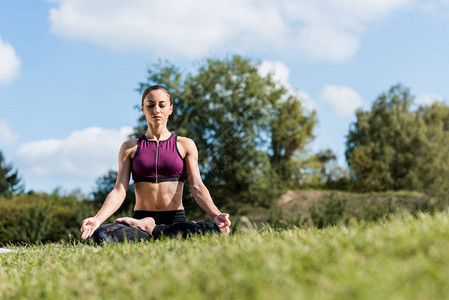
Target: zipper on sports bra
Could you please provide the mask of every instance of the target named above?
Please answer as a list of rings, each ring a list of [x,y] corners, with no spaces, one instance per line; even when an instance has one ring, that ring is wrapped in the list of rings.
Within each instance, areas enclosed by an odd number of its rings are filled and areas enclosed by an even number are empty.
[[[156,152],[156,184],[158,181],[158,159],[159,145],[159,141],[156,141],[157,145]]]

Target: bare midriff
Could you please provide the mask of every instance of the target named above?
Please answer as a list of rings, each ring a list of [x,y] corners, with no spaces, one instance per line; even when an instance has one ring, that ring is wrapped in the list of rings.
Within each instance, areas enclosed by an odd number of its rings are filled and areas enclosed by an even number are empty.
[[[182,202],[182,196],[184,183],[180,181],[172,181],[168,182],[153,183],[147,182],[139,182],[135,183],[135,189],[136,201],[134,210],[159,211],[165,211],[180,210],[184,209]]]

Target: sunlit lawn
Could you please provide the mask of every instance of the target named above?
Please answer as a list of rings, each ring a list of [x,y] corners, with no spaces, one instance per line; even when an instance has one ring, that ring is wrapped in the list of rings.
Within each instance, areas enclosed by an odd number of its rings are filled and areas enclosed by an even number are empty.
[[[416,218],[396,216],[393,220],[380,223],[368,223],[322,229],[295,229],[276,232],[268,229],[225,236],[196,237],[189,240],[165,240],[145,243],[99,247],[81,244],[58,244],[36,245],[25,247],[9,246],[17,252],[0,254],[0,297],[5,299],[236,299],[449,299],[449,213],[439,213],[433,216],[421,215]]]

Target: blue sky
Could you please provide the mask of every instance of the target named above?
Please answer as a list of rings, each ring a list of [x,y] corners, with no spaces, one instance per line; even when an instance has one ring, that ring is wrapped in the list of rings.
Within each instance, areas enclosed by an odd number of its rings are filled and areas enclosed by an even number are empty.
[[[233,0],[226,1],[204,0],[154,0],[56,0],[50,1],[26,0],[22,1],[0,1],[0,148],[7,160],[17,166],[27,188],[49,192],[59,186],[66,192],[78,187],[88,194],[93,189],[96,179],[110,169],[116,169],[118,149],[135,124],[139,115],[133,106],[139,103],[140,96],[135,90],[139,82],[145,80],[146,68],[159,59],[167,59],[187,70],[192,70],[197,62],[206,57],[222,57],[232,54],[239,54],[261,63],[261,74],[272,71],[281,82],[303,99],[306,107],[316,110],[319,123],[315,131],[316,139],[310,147],[313,151],[330,148],[337,154],[340,165],[344,166],[344,144],[349,125],[354,121],[354,110],[359,107],[367,109],[379,94],[398,82],[410,88],[418,104],[449,100],[449,0],[291,0],[271,1]]]

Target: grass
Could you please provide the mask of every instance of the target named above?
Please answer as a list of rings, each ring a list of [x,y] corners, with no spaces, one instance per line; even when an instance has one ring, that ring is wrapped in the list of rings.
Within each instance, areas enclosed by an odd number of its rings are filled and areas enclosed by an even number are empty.
[[[0,299],[7,299],[445,299],[449,293],[449,212],[443,212],[432,215],[420,214],[416,217],[395,215],[391,220],[378,223],[365,223],[316,229],[296,229],[277,231],[266,228],[260,231],[242,232],[229,236],[215,236],[197,237],[187,240],[165,240],[136,244],[110,245],[99,247],[81,244],[53,244],[9,247],[18,252],[0,254]]]

